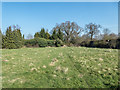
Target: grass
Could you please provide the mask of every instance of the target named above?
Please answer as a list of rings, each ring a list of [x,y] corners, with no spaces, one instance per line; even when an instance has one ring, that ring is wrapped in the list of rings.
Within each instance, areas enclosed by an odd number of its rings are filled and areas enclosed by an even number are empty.
[[[7,49],[2,50],[2,77],[3,81],[2,84],[3,88],[108,88],[117,87],[118,85],[118,50],[114,49],[101,49],[95,48],[75,47],[57,47],[59,48],[53,47],[49,47],[51,48],[45,47],[47,48],[31,48],[13,49],[9,50]]]

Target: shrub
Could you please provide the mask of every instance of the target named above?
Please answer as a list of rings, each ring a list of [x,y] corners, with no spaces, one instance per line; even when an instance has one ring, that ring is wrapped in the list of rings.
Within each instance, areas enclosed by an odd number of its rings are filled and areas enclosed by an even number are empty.
[[[101,40],[99,41],[90,41],[89,47],[93,47],[102,48],[109,48],[108,42]]]
[[[99,41],[95,41],[93,44],[93,47],[99,47]]]
[[[28,47],[33,47],[37,45],[37,40],[35,39],[32,39],[28,40],[24,40],[24,45]]]
[[[97,47],[100,48],[109,48],[109,46],[107,42],[102,40],[98,41]]]
[[[71,47],[75,46],[75,45],[71,43],[67,43],[65,44],[69,47]]]
[[[118,39],[114,39],[110,40],[107,40],[109,41],[105,40],[107,41],[103,40],[92,41],[88,42],[90,41],[84,41],[79,45],[87,47],[91,47],[104,48],[108,48],[119,49],[120,47],[120,40]]]
[[[115,48],[113,49],[117,48],[117,40],[113,40],[115,39],[111,40],[110,39],[109,46],[111,48]]]
[[[44,47],[49,46],[47,44],[47,40],[43,38],[39,38],[38,41],[39,48],[40,47]]]
[[[120,49],[120,39],[117,39],[116,44],[116,48],[119,49]]]
[[[85,41],[84,41],[80,43],[80,46],[85,46]]]
[[[63,46],[63,42],[59,39],[58,38],[55,42],[56,47],[58,47]]]
[[[50,47],[55,46],[55,41],[53,40],[47,40],[47,42],[48,46],[52,46]]]
[[[43,38],[36,37],[36,38],[28,40],[24,40],[24,45],[27,47],[42,47],[51,46],[55,46],[55,41],[53,40],[47,40]]]
[[[90,47],[90,41],[86,41],[85,44],[86,47]]]

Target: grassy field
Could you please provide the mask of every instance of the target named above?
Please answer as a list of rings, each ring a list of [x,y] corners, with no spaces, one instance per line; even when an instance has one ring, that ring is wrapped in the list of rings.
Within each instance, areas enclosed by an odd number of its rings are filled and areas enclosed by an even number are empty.
[[[14,49],[10,50],[6,49],[2,50],[2,72],[3,84],[3,88],[55,88],[84,88],[96,88],[94,87],[101,88],[106,88],[118,86],[118,50],[108,49],[89,48],[81,47],[57,47],[59,48],[51,47],[47,47],[45,48],[30,48]]]

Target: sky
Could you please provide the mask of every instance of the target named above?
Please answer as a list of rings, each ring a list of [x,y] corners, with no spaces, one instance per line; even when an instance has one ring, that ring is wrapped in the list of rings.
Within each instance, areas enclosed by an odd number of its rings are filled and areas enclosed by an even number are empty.
[[[107,28],[113,32],[117,34],[118,32],[118,3],[116,2],[3,2],[2,5],[2,32],[5,32],[8,26],[13,25],[18,25],[21,27],[21,31],[26,37],[29,33],[30,34],[34,35],[36,31],[37,32],[41,30],[41,28],[49,29],[47,30],[50,31],[51,31],[54,26],[55,28],[56,23],[60,24],[61,23],[67,21],[76,22],[80,27],[84,28],[85,26],[85,24],[93,23],[100,24],[103,28]]]

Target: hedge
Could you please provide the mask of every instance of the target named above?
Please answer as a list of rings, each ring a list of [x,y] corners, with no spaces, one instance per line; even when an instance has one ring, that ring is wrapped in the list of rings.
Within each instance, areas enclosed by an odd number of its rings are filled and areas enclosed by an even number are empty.
[[[42,38],[33,38],[35,39],[25,40],[24,41],[24,45],[27,47],[44,47],[49,46],[53,47],[54,46],[58,47],[63,46],[63,42],[60,40],[59,39],[55,40],[49,40]]]
[[[38,42],[37,40],[39,47],[44,47],[48,46],[47,41],[47,40],[43,38],[39,38],[41,39],[38,39]]]
[[[111,39],[113,40],[108,40],[104,41],[104,40],[90,41],[84,41],[79,45],[81,46],[90,47],[103,48],[107,48],[120,49],[120,39]]]
[[[37,40],[35,39],[32,39],[28,40],[24,40],[24,45],[27,47],[33,47],[37,45]]]

